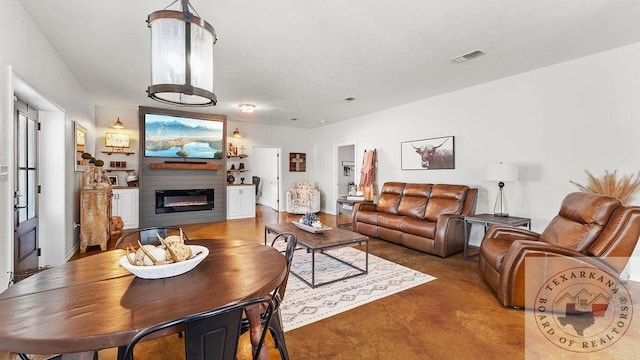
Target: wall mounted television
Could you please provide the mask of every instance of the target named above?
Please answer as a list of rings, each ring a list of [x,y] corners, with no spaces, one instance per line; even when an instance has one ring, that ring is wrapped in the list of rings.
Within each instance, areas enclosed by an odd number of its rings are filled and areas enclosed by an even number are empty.
[[[144,156],[155,158],[177,158],[185,160],[192,159],[222,159],[224,144],[224,134],[225,122],[217,119],[213,116],[208,120],[206,114],[172,111],[164,111],[160,109],[140,108],[141,126],[144,132],[143,145]]]

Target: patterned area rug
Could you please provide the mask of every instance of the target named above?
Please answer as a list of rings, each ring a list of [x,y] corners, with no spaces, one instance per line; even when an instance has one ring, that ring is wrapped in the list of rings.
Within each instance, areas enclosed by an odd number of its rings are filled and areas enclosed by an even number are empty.
[[[369,270],[368,274],[317,287],[313,289],[305,284],[292,274],[289,278],[285,296],[280,308],[284,330],[288,331],[337,314],[390,295],[436,279],[435,277],[422,273],[369,254]],[[353,268],[322,254],[316,254],[316,283],[334,279],[356,272]],[[363,269],[365,268],[365,253],[355,248],[347,247],[327,251],[332,255]],[[311,255],[303,250],[297,250],[292,264],[292,270],[310,282],[311,278]]]

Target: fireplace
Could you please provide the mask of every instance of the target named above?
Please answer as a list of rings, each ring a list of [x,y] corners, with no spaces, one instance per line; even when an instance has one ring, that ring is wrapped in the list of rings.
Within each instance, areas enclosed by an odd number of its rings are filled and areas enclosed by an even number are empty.
[[[156,214],[193,211],[214,210],[214,189],[187,189],[185,190],[156,190],[156,205],[155,210]]]

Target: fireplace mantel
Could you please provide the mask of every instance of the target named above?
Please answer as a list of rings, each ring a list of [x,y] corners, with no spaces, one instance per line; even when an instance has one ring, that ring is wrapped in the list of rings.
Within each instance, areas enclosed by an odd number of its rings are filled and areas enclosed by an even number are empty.
[[[212,163],[199,164],[193,163],[150,163],[149,165],[151,169],[164,169],[187,170],[217,170],[220,168],[220,164]]]

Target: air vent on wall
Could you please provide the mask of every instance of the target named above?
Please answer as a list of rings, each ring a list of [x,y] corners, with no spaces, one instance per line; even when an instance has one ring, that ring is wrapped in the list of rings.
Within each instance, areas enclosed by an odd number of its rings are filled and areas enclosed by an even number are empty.
[[[485,55],[486,53],[480,50],[474,50],[474,51],[455,57],[450,60],[457,63],[462,63],[476,58]]]

